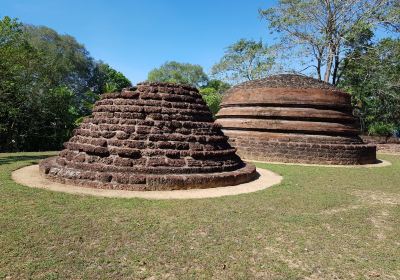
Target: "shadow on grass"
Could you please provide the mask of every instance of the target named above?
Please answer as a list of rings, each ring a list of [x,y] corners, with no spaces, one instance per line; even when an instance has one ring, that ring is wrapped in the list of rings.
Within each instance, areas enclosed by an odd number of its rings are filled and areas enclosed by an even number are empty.
[[[20,161],[33,161],[40,160],[51,156],[53,155],[31,155],[33,156],[26,155],[23,155],[19,156],[14,156],[0,157],[0,166],[3,165],[12,163]]]

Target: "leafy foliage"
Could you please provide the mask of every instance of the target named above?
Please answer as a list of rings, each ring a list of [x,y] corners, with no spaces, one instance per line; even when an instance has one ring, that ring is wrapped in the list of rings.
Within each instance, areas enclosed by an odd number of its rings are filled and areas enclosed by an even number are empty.
[[[204,86],[200,88],[200,93],[208,106],[213,115],[214,115],[218,112],[220,108],[220,104],[222,100],[223,95],[222,95],[226,90],[230,88],[230,85],[222,81],[218,80],[209,80],[207,84],[207,85]]]
[[[227,83],[220,80],[214,79],[212,79],[207,82],[206,86],[201,87],[204,88],[210,88],[214,89],[217,93],[222,94],[231,87],[231,85]]]
[[[398,1],[392,0],[328,0],[324,1],[314,0],[280,0],[276,6],[260,11],[261,16],[267,20],[270,31],[280,33],[282,51],[292,61],[295,57],[307,66],[300,71],[314,68],[318,78],[336,84],[338,79],[338,70],[344,54],[349,48],[347,38],[356,37],[358,32],[366,28],[371,30],[379,24],[394,26],[398,26]]]
[[[220,105],[222,99],[222,95],[217,92],[214,88],[207,87],[207,88],[200,89],[200,93],[213,115],[214,115],[219,111]]]
[[[352,94],[353,103],[356,107],[356,114],[360,117],[362,129],[373,134],[381,134],[385,135],[396,129],[400,130],[400,39],[384,39],[375,45],[371,44],[365,48],[360,48],[348,53],[345,59],[342,74],[342,82],[338,85]]]
[[[86,49],[72,37],[68,35],[61,35],[49,28],[23,25],[16,20],[5,16],[0,22],[0,151],[21,150],[36,150],[59,149],[64,141],[68,139],[77,122],[90,112],[92,105],[99,95],[104,92],[106,83],[111,83],[117,87],[130,85],[129,81],[120,73],[101,62],[95,62]]]
[[[229,46],[220,61],[212,67],[211,73],[215,76],[232,83],[238,83],[249,80],[259,79],[265,77],[271,73],[275,64],[275,59],[273,55],[274,51],[274,48],[264,45],[261,40],[257,42],[253,40],[240,39],[239,41]]]
[[[395,128],[394,124],[390,123],[376,122],[374,123],[372,123],[368,128],[368,133],[369,135],[384,136],[392,136],[396,128]]]
[[[90,84],[94,93],[100,94],[106,92],[119,91],[127,87],[131,86],[131,82],[121,73],[112,68],[107,64],[100,61],[95,65],[94,72],[90,81]]]
[[[66,86],[78,95],[86,90],[88,85],[87,83],[91,76],[94,65],[93,60],[86,49],[71,36],[67,35],[61,35],[47,27],[26,25],[22,27],[27,40],[41,58],[41,67],[37,73],[41,78],[41,87],[52,88],[58,86]]]
[[[175,61],[171,61],[165,63],[158,68],[156,68],[149,72],[148,77],[148,81],[155,82],[166,82],[186,84],[194,86],[199,87],[207,83],[208,78],[203,69],[200,65],[196,65],[188,63],[180,63]]]

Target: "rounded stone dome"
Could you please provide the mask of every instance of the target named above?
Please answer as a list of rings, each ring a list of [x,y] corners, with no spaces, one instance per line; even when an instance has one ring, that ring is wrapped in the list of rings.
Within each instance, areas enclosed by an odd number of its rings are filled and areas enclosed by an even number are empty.
[[[217,122],[222,125],[224,133],[228,136],[232,145],[237,147],[239,155],[247,159],[272,161],[316,163],[339,164],[359,164],[376,162],[376,147],[369,145],[365,145],[358,136],[359,132],[357,120],[352,116],[351,96],[328,83],[305,76],[289,74],[282,74],[273,76],[263,79],[246,82],[232,88],[226,92],[221,105],[221,109],[217,115]]]
[[[100,100],[96,102],[91,116],[85,119],[69,141],[65,143],[65,149],[57,156],[40,162],[40,170],[46,177],[60,182],[98,188],[134,190],[163,190],[218,187],[243,183],[253,179],[257,176],[254,165],[244,163],[229,144],[220,127],[213,122],[212,114],[202,99],[197,89],[189,86],[165,83],[140,83],[135,87],[116,92],[102,95]]]

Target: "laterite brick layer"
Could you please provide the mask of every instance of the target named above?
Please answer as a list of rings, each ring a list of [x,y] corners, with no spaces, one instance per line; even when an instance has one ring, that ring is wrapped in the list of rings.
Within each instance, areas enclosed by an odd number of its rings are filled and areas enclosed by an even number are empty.
[[[229,143],[236,148],[239,155],[243,158],[251,160],[300,163],[331,164],[368,164],[377,162],[376,157],[376,146],[364,143],[358,135],[359,131],[357,121],[353,116],[350,95],[327,83],[304,76],[287,74],[272,76],[268,78],[244,83],[228,90],[223,99],[221,109],[217,116],[217,122],[222,125],[224,134],[229,137]]]
[[[253,180],[257,174],[253,165],[245,164],[237,155],[222,132],[219,125],[214,123],[210,112],[196,88],[180,85],[164,83],[142,83],[138,86],[115,93],[104,94],[94,107],[92,115],[84,120],[71,139],[64,144],[65,149],[60,152],[59,156],[47,159],[40,163],[41,172],[51,179],[62,182],[96,188],[135,190],[165,190],[199,188],[207,188],[239,184]]]

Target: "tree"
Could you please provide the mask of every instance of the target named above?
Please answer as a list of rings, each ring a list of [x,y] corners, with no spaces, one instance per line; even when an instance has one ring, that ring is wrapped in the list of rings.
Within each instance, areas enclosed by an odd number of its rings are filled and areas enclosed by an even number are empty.
[[[28,126],[30,119],[25,117],[24,112],[26,104],[31,104],[32,98],[29,94],[30,90],[40,81],[35,74],[35,69],[40,66],[39,56],[27,41],[24,35],[21,23],[14,19],[5,16],[0,22],[0,150],[15,149],[20,145],[17,141],[21,131],[19,130],[20,126],[23,122]]]
[[[253,40],[240,39],[239,41],[229,46],[226,50],[224,55],[219,62],[212,67],[211,74],[234,84],[249,80],[259,79],[268,76],[272,71],[275,64],[275,59],[273,55],[274,52],[274,48],[266,46],[261,40],[257,42]]]
[[[296,57],[305,59],[304,63],[308,65],[303,71],[313,66],[319,79],[336,84],[338,79],[337,74],[345,52],[348,47],[346,39],[356,36],[354,33],[366,28],[371,30],[379,23],[387,24],[390,20],[397,20],[393,13],[393,8],[396,4],[396,0],[351,0],[280,0],[277,6],[264,10],[260,11],[261,16],[267,20],[270,29],[281,34],[281,43],[284,47],[283,51],[292,55],[294,51],[297,51]]]
[[[14,136],[16,144],[20,145],[17,149],[30,150],[56,150],[60,149],[61,144],[71,137],[72,131],[75,127],[74,122],[79,115],[75,105],[74,94],[71,90],[64,86],[60,86],[49,90],[43,94],[34,92],[31,101],[24,104],[22,113],[18,122],[19,129],[18,130],[19,134]]]
[[[23,29],[26,35],[28,43],[38,52],[41,57],[41,67],[36,69],[42,71],[36,75],[42,78],[40,88],[48,90],[54,88],[64,86],[73,91],[76,105],[79,115],[83,116],[89,114],[93,103],[97,100],[99,95],[107,91],[106,87],[108,84],[108,89],[120,90],[131,85],[131,82],[121,73],[115,70],[105,63],[101,61],[95,61],[90,55],[83,45],[77,42],[75,38],[69,35],[61,35],[52,29],[44,26],[39,27],[30,25],[25,25]]]
[[[214,79],[210,79],[205,86],[201,87],[201,89],[210,88],[214,89],[217,93],[222,94],[231,87],[231,85],[227,83],[220,80]]]
[[[220,104],[222,99],[222,95],[215,90],[216,89],[209,87],[205,87],[207,88],[201,88],[200,90],[200,94],[201,94],[203,99],[206,103],[213,115],[214,115],[218,112],[220,108]]]
[[[43,77],[41,87],[50,88],[61,86],[65,86],[72,90],[79,99],[79,95],[86,91],[88,87],[88,81],[91,76],[95,65],[93,59],[83,45],[77,42],[76,39],[69,35],[61,35],[52,29],[44,26],[40,26],[24,25],[24,32],[30,45],[38,52],[42,60],[42,64],[40,76]]]
[[[209,80],[207,84],[205,86],[201,87],[199,91],[210,110],[213,114],[214,115],[219,111],[222,98],[224,92],[230,88],[230,85],[222,81],[213,79],[214,80]]]
[[[131,82],[121,73],[112,68],[107,64],[99,60],[95,65],[92,77],[90,81],[91,88],[94,93],[100,94],[111,91],[119,91],[127,87],[131,87]]]
[[[400,2],[398,1],[390,1],[388,5],[390,8],[388,11],[380,20],[386,28],[390,31],[396,32],[400,32]]]
[[[396,129],[400,131],[400,39],[393,39],[387,38],[374,45],[372,44],[365,48],[359,48],[347,54],[343,62],[342,79],[338,86],[342,87],[352,95],[352,99],[356,109],[355,113],[360,117],[362,129],[373,134],[387,134]]]
[[[180,63],[175,61],[171,61],[165,63],[158,68],[151,70],[148,75],[148,81],[155,82],[166,82],[186,84],[194,86],[199,87],[207,83],[208,78],[203,69],[200,65],[196,65],[188,63]]]
[[[25,26],[16,20],[5,16],[0,22],[0,151],[37,150],[59,149],[64,141],[68,139],[77,122],[81,117],[89,114],[93,103],[105,90],[107,84],[117,89],[131,84],[121,73],[100,62],[95,62],[86,49],[71,36],[59,34],[53,30],[46,27]],[[93,93],[92,88],[98,90]]]
[[[61,143],[66,140],[73,128],[74,119],[78,116],[75,109],[74,95],[72,91],[63,86],[55,87],[49,83],[52,73],[46,67],[45,54],[30,43],[30,39],[22,24],[5,16],[0,22],[0,139],[0,150],[37,150],[42,148],[51,149],[59,148]]]

